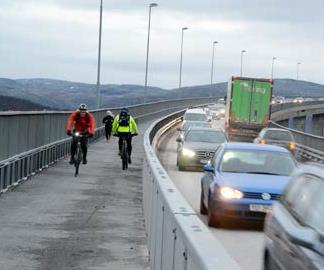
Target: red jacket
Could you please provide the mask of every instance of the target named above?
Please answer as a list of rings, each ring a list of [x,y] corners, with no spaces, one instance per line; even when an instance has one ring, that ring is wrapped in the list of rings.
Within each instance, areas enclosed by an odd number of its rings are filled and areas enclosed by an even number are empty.
[[[80,112],[73,112],[68,119],[66,127],[66,131],[70,130],[71,131],[74,129],[79,132],[84,133],[86,132],[90,134],[94,134],[95,132],[95,119],[91,113],[90,112],[86,112],[86,114],[83,118],[79,113]]]

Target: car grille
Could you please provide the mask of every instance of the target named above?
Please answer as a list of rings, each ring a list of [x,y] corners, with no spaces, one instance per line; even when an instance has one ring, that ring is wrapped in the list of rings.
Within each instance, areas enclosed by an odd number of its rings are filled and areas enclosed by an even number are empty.
[[[215,152],[209,151],[196,151],[196,154],[198,158],[208,159],[213,157]]]
[[[253,199],[258,199],[263,200],[262,195],[262,193],[246,192],[244,192],[244,198]],[[275,194],[269,193],[271,197],[271,200],[278,200],[280,199],[280,195],[279,194]]]

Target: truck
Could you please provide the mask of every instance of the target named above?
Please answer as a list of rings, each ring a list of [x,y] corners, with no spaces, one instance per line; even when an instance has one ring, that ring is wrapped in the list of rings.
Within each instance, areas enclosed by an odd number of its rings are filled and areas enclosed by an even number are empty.
[[[240,77],[233,76],[229,79],[226,99],[225,116],[225,129],[228,136],[229,140],[233,141],[252,142],[253,140],[264,127],[268,126],[271,113],[271,104],[273,85],[273,81],[269,79],[263,79]]]

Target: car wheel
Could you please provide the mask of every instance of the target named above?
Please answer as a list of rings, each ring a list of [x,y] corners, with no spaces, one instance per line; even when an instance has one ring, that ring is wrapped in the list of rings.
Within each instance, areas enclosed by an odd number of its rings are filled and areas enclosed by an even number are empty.
[[[179,171],[185,171],[185,167],[179,163],[178,167],[179,169]]]
[[[264,268],[262,269],[267,270],[280,270],[275,263],[271,255],[267,252],[267,254],[264,259]]]
[[[201,190],[200,203],[200,214],[206,215],[208,211],[207,210],[207,209],[204,204],[204,198],[203,189],[201,186]]]
[[[181,159],[179,159],[178,163],[178,167],[179,171],[184,171],[185,169],[185,165],[184,167],[181,161]]]
[[[209,194],[208,198],[208,202],[207,217],[207,221],[209,226],[214,227],[218,227],[222,224],[220,224],[220,220],[216,217],[212,210],[210,194]]]

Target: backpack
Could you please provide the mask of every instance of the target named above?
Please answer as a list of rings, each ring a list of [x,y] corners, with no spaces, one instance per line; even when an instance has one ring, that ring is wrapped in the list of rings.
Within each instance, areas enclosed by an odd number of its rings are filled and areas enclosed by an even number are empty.
[[[126,127],[130,126],[129,125],[130,119],[130,115],[126,113],[121,113],[119,116],[119,126]]]

